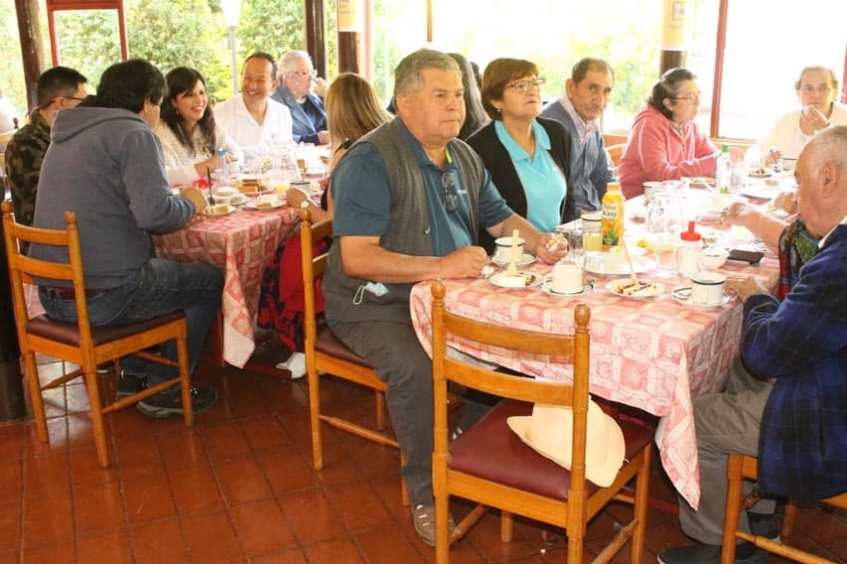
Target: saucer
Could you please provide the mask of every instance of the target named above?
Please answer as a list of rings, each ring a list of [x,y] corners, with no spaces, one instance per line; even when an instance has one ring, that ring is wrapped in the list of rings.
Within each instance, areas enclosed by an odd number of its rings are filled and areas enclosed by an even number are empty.
[[[516,267],[524,267],[529,265],[535,262],[535,257],[528,253],[524,253],[516,263],[515,262]],[[510,260],[502,260],[495,257],[491,260],[499,266],[503,267],[508,266]]]
[[[587,282],[581,290],[574,292],[559,292],[552,289],[552,274],[545,276],[542,282],[542,290],[548,294],[560,297],[574,297],[586,294],[592,291],[594,287],[593,282]]]
[[[496,286],[504,288],[519,289],[527,288],[538,284],[540,277],[538,274],[526,271],[519,271],[514,275],[510,275],[505,271],[501,271],[491,276],[488,281]]]
[[[236,211],[236,209],[234,206],[227,204],[218,204],[214,206],[207,206],[205,209],[205,215],[213,217],[218,216],[223,216],[228,215]]]
[[[718,308],[730,303],[732,301],[733,297],[728,294],[724,293],[723,299],[719,302],[715,304],[702,304],[691,301],[691,297],[692,287],[679,287],[672,290],[672,299],[678,303],[685,306],[706,309],[711,309]]]
[[[245,208],[252,210],[264,211],[268,211],[280,208],[286,205],[286,201],[282,199],[277,199],[272,202],[265,202],[259,203],[256,201],[252,201],[246,204],[245,203]]]

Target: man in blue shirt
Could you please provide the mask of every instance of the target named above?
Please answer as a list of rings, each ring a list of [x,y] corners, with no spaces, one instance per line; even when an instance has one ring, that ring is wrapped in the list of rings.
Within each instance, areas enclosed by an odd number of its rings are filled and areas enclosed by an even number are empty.
[[[327,319],[337,337],[359,355],[365,358],[388,385],[387,402],[393,426],[404,455],[403,475],[412,501],[414,527],[424,542],[434,545],[434,518],[431,464],[433,413],[431,361],[418,340],[410,322],[409,293],[414,283],[442,278],[478,277],[488,258],[475,239],[480,226],[496,237],[518,230],[528,249],[544,262],[554,263],[566,250],[548,248],[550,235],[538,233],[526,220],[513,213],[503,201],[478,156],[457,137],[465,116],[461,73],[455,61],[444,53],[423,49],[404,58],[397,67],[394,92],[397,108],[396,119],[370,133],[350,149],[333,172],[334,237],[323,284]]]
[[[571,77],[566,82],[566,91],[564,96],[546,106],[539,116],[560,121],[571,136],[570,171],[569,188],[574,190],[574,199],[577,210],[598,210],[608,182],[613,179],[604,145],[601,127],[601,120],[614,84],[614,71],[603,59],[583,58],[573,68]]]
[[[683,547],[667,548],[657,556],[662,564],[719,563],[727,485],[727,460],[729,452],[758,456],[758,489],[762,494],[808,501],[830,497],[847,491],[847,293],[843,284],[847,273],[847,126],[829,128],[817,134],[801,153],[794,173],[798,182],[799,213],[809,232],[820,240],[818,253],[805,264],[789,294],[780,303],[755,277],[733,282],[730,287],[744,303],[741,355],[744,369],[731,372],[725,392],[699,396],[694,405],[702,497],[696,511],[685,503],[680,503],[680,520],[684,532],[700,543]],[[737,548],[735,562],[762,562],[765,555],[745,542]],[[739,527],[749,531],[748,516],[742,510]]]
[[[311,91],[313,81],[325,90],[326,82],[316,76],[309,53],[302,51],[289,51],[281,58],[280,65],[279,86],[272,94],[271,98],[287,106],[291,112],[293,124],[292,132],[294,141],[298,142],[318,144],[328,144],[330,141],[327,129],[327,118],[323,100],[317,95]]]

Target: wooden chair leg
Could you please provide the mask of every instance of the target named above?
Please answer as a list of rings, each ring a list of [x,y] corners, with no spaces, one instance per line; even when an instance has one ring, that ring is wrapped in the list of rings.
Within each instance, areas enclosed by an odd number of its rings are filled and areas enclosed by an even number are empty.
[[[727,472],[728,484],[724,521],[724,527],[721,557],[721,564],[731,564],[735,563],[736,541],[736,533],[738,525],[742,499],[742,467],[743,461],[742,456],[733,454],[729,456]]]
[[[434,460],[433,464],[435,468],[433,489],[434,488],[436,540],[435,545],[436,553],[436,564],[448,564],[449,560],[450,538],[450,534],[448,526],[449,504],[449,498],[446,481],[446,460],[443,459],[439,461]],[[436,454],[434,458],[439,457]]]
[[[569,525],[566,531],[567,535],[567,562],[582,563],[584,549],[583,545],[584,541],[584,537],[585,523],[574,523]]]
[[[320,417],[320,389],[319,376],[313,361],[311,363],[307,357],[307,373],[309,392],[309,399],[310,419],[312,443],[313,459],[313,467],[317,470],[321,470],[323,465],[322,448],[321,422]]]
[[[798,512],[798,507],[793,500],[788,500],[785,505],[784,510],[783,522],[780,535],[783,540],[791,536],[796,520]]]
[[[191,399],[191,392],[190,369],[188,357],[187,345],[184,330],[177,340],[177,355],[179,367],[184,420],[185,425],[189,427],[193,426],[193,407]]]
[[[84,379],[87,383],[87,387],[90,405],[90,411],[94,434],[95,443],[98,459],[100,466],[104,468],[108,467],[110,463],[109,458],[108,448],[101,404],[99,388],[97,384],[97,378],[96,365],[91,364],[84,372]]]
[[[636,482],[634,512],[634,517],[637,521],[631,540],[630,553],[630,562],[634,564],[639,564],[642,559],[646,533],[646,529],[649,495],[649,485],[651,469],[651,445],[647,445],[644,450],[642,463],[636,478]]]
[[[24,355],[24,372],[26,381],[28,386],[35,424],[37,437],[42,442],[49,442],[49,435],[46,423],[46,418],[44,405],[34,352],[29,352]]]
[[[375,391],[376,415],[376,428],[381,431],[385,429],[386,424],[385,421],[385,415],[384,394],[379,391]]]
[[[513,538],[513,514],[504,510],[501,513],[501,541],[505,543],[511,542]]]

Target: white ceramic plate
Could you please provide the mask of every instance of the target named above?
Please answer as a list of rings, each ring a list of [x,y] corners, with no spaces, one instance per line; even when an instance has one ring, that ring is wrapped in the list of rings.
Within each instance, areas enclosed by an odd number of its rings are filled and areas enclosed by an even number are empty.
[[[268,211],[280,208],[286,205],[286,201],[278,198],[275,202],[271,203],[269,202],[265,204],[259,204],[255,201],[252,201],[244,205],[244,207],[251,210]]]
[[[505,271],[501,271],[491,276],[488,280],[493,284],[499,287],[517,289],[527,288],[538,284],[540,280],[540,275],[526,271],[519,271],[514,275],[510,275]]]
[[[234,206],[227,204],[219,204],[213,207],[208,205],[205,209],[205,215],[212,217],[223,216],[228,215],[236,211],[236,209]]]
[[[246,195],[242,194],[238,194],[231,198],[228,203],[233,206],[242,206],[250,202]]]
[[[535,257],[529,254],[524,253],[521,257],[516,263],[516,267],[524,267],[529,265],[535,262]],[[502,267],[508,266],[509,260],[502,260],[495,257],[491,261]]]
[[[741,194],[750,197],[760,199],[771,199],[778,195],[783,189],[778,185],[772,185],[761,182],[756,182],[752,183],[746,184],[741,188]]]
[[[672,299],[677,302],[688,307],[692,307],[704,309],[712,309],[721,307],[731,302],[733,297],[725,293],[722,300],[718,303],[714,304],[702,304],[691,301],[692,287],[679,287],[672,290]]]
[[[664,284],[655,282],[644,282],[650,285],[646,288],[641,290],[636,294],[632,295],[625,293],[627,287],[633,284],[630,278],[614,280],[607,283],[605,287],[607,291],[621,297],[636,299],[651,299],[656,297],[663,293],[665,288]]]
[[[593,282],[586,283],[582,290],[575,292],[558,292],[552,289],[552,274],[544,277],[542,284],[542,290],[546,293],[556,296],[566,298],[580,296],[588,293],[593,290]]]
[[[630,275],[629,267],[623,253],[588,253],[583,258],[583,269],[591,274],[609,276]],[[632,267],[636,274],[647,272],[654,269],[655,265],[654,261],[644,256],[638,256],[633,252],[636,247],[632,245],[631,255]]]

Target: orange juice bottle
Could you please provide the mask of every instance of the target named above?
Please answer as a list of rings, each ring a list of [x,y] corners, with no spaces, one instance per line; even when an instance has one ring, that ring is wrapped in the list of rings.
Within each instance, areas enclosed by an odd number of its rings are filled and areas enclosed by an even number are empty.
[[[603,249],[607,250],[612,247],[622,244],[624,227],[624,197],[621,191],[619,182],[612,182],[607,184],[607,190],[601,201],[602,216],[601,223]]]

